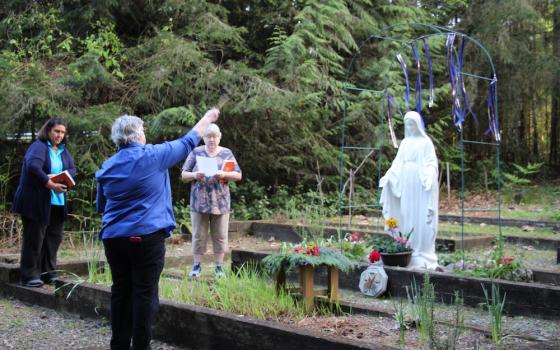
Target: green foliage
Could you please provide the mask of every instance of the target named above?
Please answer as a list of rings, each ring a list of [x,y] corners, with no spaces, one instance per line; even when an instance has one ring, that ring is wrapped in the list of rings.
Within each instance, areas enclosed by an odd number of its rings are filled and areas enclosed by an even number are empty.
[[[190,206],[185,203],[185,199],[180,199],[174,206],[174,212],[177,229],[178,229],[180,233],[186,233],[184,234],[192,233],[191,221],[190,210]]]
[[[477,0],[471,7],[467,1],[426,1],[413,5],[408,1],[377,2],[366,0],[216,2],[202,0],[145,2],[141,7],[131,1],[101,0],[92,2],[11,0],[0,4],[0,106],[1,140],[37,130],[49,115],[57,115],[68,119],[70,136],[69,149],[78,156],[78,182],[92,177],[94,170],[115,150],[109,138],[111,121],[125,112],[145,118],[150,142],[169,140],[183,133],[228,89],[230,97],[219,122],[223,132],[222,144],[235,152],[245,178],[262,187],[253,194],[241,184],[240,196],[234,202],[236,218],[267,218],[277,213],[290,218],[333,212],[337,206],[334,194],[339,185],[341,121],[346,117],[345,144],[384,147],[380,157],[366,161],[367,168],[386,167],[396,152],[389,145],[387,130],[380,126],[386,118],[385,97],[364,91],[346,97],[344,85],[388,90],[403,107],[404,79],[394,55],[402,50],[409,66],[412,61],[408,45],[374,40],[361,47],[361,55],[354,58],[355,71],[346,76],[346,69],[361,43],[374,33],[409,39],[432,32],[426,26],[404,25],[379,33],[382,28],[400,23],[420,22],[437,24],[462,30],[484,43],[494,58],[500,77],[500,101],[502,120],[506,160],[523,164],[547,161],[550,131],[547,111],[553,91],[551,85],[557,65],[549,38],[553,29],[553,5],[519,0],[508,2]],[[449,161],[454,175],[459,166],[456,130],[450,126],[450,97],[443,38],[429,37],[435,82],[436,105],[423,111],[429,133],[443,162]],[[354,183],[355,202],[371,202],[375,197],[377,174],[363,172]],[[467,46],[465,71],[486,76],[489,68],[483,54]],[[485,116],[485,85],[465,81],[478,116]],[[468,149],[467,169],[477,169],[478,162],[490,157],[485,150]],[[91,202],[90,183],[76,191],[79,213],[85,213],[81,206]],[[469,125],[466,136],[481,138],[482,125]],[[541,134],[534,149],[525,143],[528,133]],[[355,157],[343,157],[344,172],[355,166]],[[287,199],[274,199],[282,185],[289,187]],[[396,115],[394,122],[398,138],[402,133],[402,120]],[[468,178],[480,183],[484,181],[470,170]],[[181,184],[172,183],[172,191],[181,193]],[[514,89],[531,84],[520,96]],[[311,202],[315,207],[308,214],[303,208]],[[320,179],[322,189],[315,190]],[[420,61],[425,68],[425,54]]]
[[[191,106],[187,107],[174,107],[166,109],[157,114],[150,122],[148,137],[157,139],[164,138],[174,139],[184,135],[184,130],[190,125],[195,125],[198,118],[194,111],[194,107]]]
[[[448,335],[440,339],[436,327],[433,327],[433,331],[430,335],[430,348],[436,350],[453,350],[458,349],[458,342],[459,338],[465,329],[464,324],[464,312],[463,307],[465,303],[460,291],[455,291],[453,298],[453,323],[451,328],[448,333]]]
[[[230,184],[232,199],[233,215],[235,219],[241,220],[268,219],[272,214],[268,197],[265,188],[250,180],[245,180],[240,184]]]
[[[112,284],[112,276],[109,264],[104,261],[103,246],[97,236],[98,235],[98,231],[93,231],[92,234],[83,233],[83,246],[87,263],[88,271],[87,282],[97,284],[109,285]]]
[[[235,273],[227,272],[225,276],[216,280],[211,285],[206,281],[192,281],[186,278],[179,280],[162,278],[160,282],[160,296],[165,299],[197,305],[225,311],[240,315],[245,315],[267,320],[275,320],[286,318],[302,319],[305,315],[303,302],[297,300],[284,291],[276,291],[273,283],[262,275],[253,267],[244,265]]]
[[[314,267],[322,265],[331,266],[342,272],[346,272],[353,268],[357,263],[349,259],[339,250],[317,245],[313,243],[304,242],[294,246],[289,246],[284,244],[280,253],[273,254],[269,255],[262,260],[262,263],[268,273],[273,276],[279,272],[283,267],[286,271],[290,271],[299,266],[310,265]],[[317,247],[318,251],[315,255],[313,247]]]
[[[338,244],[334,243],[342,252],[345,255],[351,260],[359,262],[363,260],[366,252],[366,247],[364,243],[359,241],[353,241],[348,238],[352,235],[346,235],[348,236],[338,242]]]
[[[108,71],[116,77],[124,80],[124,74],[121,69],[122,62],[126,62],[127,57],[123,52],[124,47],[119,37],[115,31],[115,25],[112,23],[102,23],[101,21],[97,21],[94,26],[94,30],[98,33],[89,35],[83,42],[85,49],[85,54],[95,57],[103,66]]]
[[[466,276],[480,277],[494,279],[501,279],[513,281],[521,281],[528,282],[532,281],[532,271],[524,266],[523,259],[522,257],[506,257],[504,253],[504,246],[505,238],[497,238],[497,242],[489,257],[482,257],[476,261],[464,263],[466,269],[454,271],[455,273]],[[459,255],[455,259],[459,260]]]
[[[9,38],[4,46],[5,49],[9,49],[17,54],[18,58],[35,60],[44,58],[51,59],[56,53],[68,52],[70,48],[67,44],[67,40],[72,37],[70,33],[64,31],[62,28],[64,21],[61,8],[43,6],[38,3],[33,3],[21,13],[4,17],[0,23],[0,32]]]
[[[513,173],[504,172],[503,175],[505,178],[505,186],[514,188],[515,187],[520,187],[531,184],[530,178],[539,173],[544,163],[528,163],[527,166],[524,166],[514,163],[512,165],[514,169]]]
[[[8,192],[8,186],[10,182],[16,175],[12,165],[13,160],[11,156],[4,156],[5,161],[0,165],[0,211],[8,210],[8,206],[6,204],[6,199]]]
[[[395,309],[394,317],[397,322],[398,322],[399,326],[399,343],[401,346],[405,345],[405,334],[407,326],[406,327],[405,317],[406,311],[404,303],[402,299],[400,299],[398,303],[396,302],[394,303]]]
[[[484,284],[481,284],[484,294],[486,302],[485,306],[487,307],[489,316],[489,320],[491,328],[492,340],[494,344],[499,344],[502,342],[503,338],[502,322],[503,310],[505,303],[506,298],[506,294],[504,292],[503,298],[500,293],[499,286],[493,283],[491,285],[491,291],[489,294]]]
[[[420,341],[424,343],[428,342],[431,337],[434,333],[435,322],[434,315],[435,291],[434,285],[430,283],[429,273],[425,273],[423,279],[423,284],[421,290],[414,279],[410,287],[410,293],[407,286],[407,294],[411,309],[411,316],[416,324]]]

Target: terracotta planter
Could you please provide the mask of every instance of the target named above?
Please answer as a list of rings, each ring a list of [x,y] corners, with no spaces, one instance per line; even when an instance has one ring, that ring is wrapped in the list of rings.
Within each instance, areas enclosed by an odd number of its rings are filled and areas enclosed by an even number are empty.
[[[380,253],[383,264],[389,266],[394,266],[405,267],[409,264],[411,259],[412,251],[406,251],[408,252],[388,253]]]

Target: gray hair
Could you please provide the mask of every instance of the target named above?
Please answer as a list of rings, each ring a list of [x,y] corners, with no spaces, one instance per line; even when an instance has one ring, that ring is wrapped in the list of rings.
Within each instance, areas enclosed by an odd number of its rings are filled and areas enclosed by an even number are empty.
[[[214,123],[210,123],[204,133],[204,137],[211,135],[216,135],[217,137],[221,137],[221,133],[219,127]]]
[[[139,118],[135,116],[131,116],[126,114],[116,119],[112,126],[111,137],[113,141],[117,147],[127,145],[135,141],[139,141],[141,136],[143,132],[143,121]]]

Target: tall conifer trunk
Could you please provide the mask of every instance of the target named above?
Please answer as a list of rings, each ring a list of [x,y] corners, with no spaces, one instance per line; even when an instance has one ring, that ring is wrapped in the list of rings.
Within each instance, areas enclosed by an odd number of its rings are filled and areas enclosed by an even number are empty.
[[[555,77],[553,80],[552,99],[551,118],[550,150],[550,164],[557,167],[560,165],[560,161],[558,151],[559,143],[558,136],[559,132],[560,104],[560,69],[555,69]],[[560,6],[556,6],[554,10],[553,20],[554,24],[553,35],[553,56],[557,65],[560,60]]]

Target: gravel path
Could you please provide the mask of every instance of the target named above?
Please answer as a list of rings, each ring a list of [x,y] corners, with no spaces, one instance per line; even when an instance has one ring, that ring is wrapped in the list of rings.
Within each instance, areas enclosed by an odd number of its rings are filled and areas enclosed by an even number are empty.
[[[109,349],[110,336],[111,332],[107,320],[81,319],[75,315],[61,313],[50,309],[36,306],[30,306],[13,299],[0,298],[0,349],[37,349],[48,350],[71,349],[92,350]],[[160,342],[152,341],[152,349],[157,350],[188,350]]]

